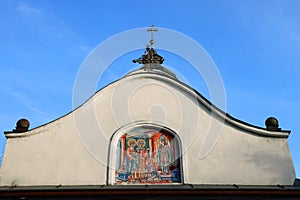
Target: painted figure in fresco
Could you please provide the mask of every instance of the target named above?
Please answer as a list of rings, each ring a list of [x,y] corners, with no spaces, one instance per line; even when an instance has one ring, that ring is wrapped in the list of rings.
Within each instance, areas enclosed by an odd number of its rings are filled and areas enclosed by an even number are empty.
[[[127,153],[127,171],[130,176],[133,172],[135,172],[137,168],[137,153],[136,153],[134,148],[136,144],[136,141],[134,139],[130,139],[128,142],[129,148],[128,146]]]
[[[165,136],[161,135],[160,138],[161,145],[160,146],[158,150],[158,164],[162,166],[162,170],[163,174],[167,174],[169,172],[168,167],[171,163],[171,156],[170,147],[169,147],[167,139],[166,140]]]
[[[154,179],[155,178],[161,179],[161,177],[159,173],[157,171],[157,167],[153,158],[152,157],[149,161],[149,165],[148,169],[149,167],[148,171],[150,172],[151,176],[150,178]]]
[[[148,153],[145,148],[145,145],[146,143],[144,139],[139,139],[137,142],[138,148],[137,146],[136,153],[137,151],[138,165],[138,172],[139,178],[144,178],[146,174],[146,170],[148,161]]]

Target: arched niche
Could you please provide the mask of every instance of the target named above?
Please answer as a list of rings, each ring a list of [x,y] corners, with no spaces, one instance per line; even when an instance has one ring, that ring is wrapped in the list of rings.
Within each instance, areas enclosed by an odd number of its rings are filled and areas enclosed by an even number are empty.
[[[109,148],[108,173],[108,184],[119,185],[146,184],[179,184],[183,183],[181,141],[177,134],[168,128],[152,123],[134,123],[120,129],[113,134]]]

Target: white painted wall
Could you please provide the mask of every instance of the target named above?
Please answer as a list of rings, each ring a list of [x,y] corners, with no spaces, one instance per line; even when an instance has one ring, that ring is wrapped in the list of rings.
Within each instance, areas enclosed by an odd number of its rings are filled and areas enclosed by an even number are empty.
[[[48,124],[24,133],[15,133],[7,134],[8,139],[1,168],[0,186],[59,185],[102,185],[111,183],[108,167],[109,144],[113,134],[121,127],[140,121],[149,123],[153,122],[169,128],[178,134],[182,142],[183,160],[184,184],[230,184],[253,185],[292,185],[295,178],[295,173],[287,142],[288,132],[272,132],[244,124],[226,116],[221,112],[212,107],[213,112],[209,111],[210,106],[206,101],[194,93],[192,89],[171,78],[152,73],[136,73],[125,77],[101,90],[82,106],[67,115]]]

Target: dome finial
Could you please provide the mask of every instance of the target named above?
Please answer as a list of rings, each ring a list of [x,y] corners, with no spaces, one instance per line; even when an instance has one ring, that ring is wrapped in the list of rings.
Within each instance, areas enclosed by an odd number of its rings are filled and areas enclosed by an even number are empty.
[[[155,49],[153,48],[155,43],[154,36],[154,32],[157,32],[158,30],[156,27],[155,29],[153,24],[150,29],[149,27],[147,30],[147,32],[150,32],[151,30],[151,41],[150,39],[149,44],[146,45],[146,48],[144,53],[141,58],[135,59],[134,58],[133,63],[148,64],[154,63],[158,64],[162,64],[164,60],[164,59],[162,56],[158,55]],[[150,47],[149,45],[150,43]]]
[[[153,48],[155,43],[154,36],[154,32],[158,32],[158,29],[153,26],[155,25],[152,25],[150,29],[149,27],[147,30],[147,32],[151,32],[151,40],[149,42],[151,46],[151,48]]]

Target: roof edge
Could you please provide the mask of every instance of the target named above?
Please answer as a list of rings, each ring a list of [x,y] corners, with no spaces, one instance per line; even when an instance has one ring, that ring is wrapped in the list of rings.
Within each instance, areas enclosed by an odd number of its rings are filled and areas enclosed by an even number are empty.
[[[113,82],[102,88],[95,93],[83,103],[79,106],[73,110],[66,114],[43,125],[34,128],[25,132],[20,133],[16,133],[9,131],[4,131],[6,138],[25,137],[36,134],[36,130],[42,127],[52,123],[65,117],[71,114],[83,106],[94,97],[101,92],[107,88],[110,87],[118,82],[129,78],[142,76],[147,77],[151,77],[163,79],[163,81],[170,82],[175,85],[187,92],[191,95],[196,97],[199,103],[200,103],[219,118],[223,120],[229,124],[248,132],[254,133],[258,135],[268,137],[287,138],[289,137],[291,130],[275,130],[277,131],[267,130],[266,128],[255,126],[233,117],[219,108],[190,86],[178,80],[167,75],[155,73],[150,71],[142,71],[138,73],[127,74],[123,77]]]

